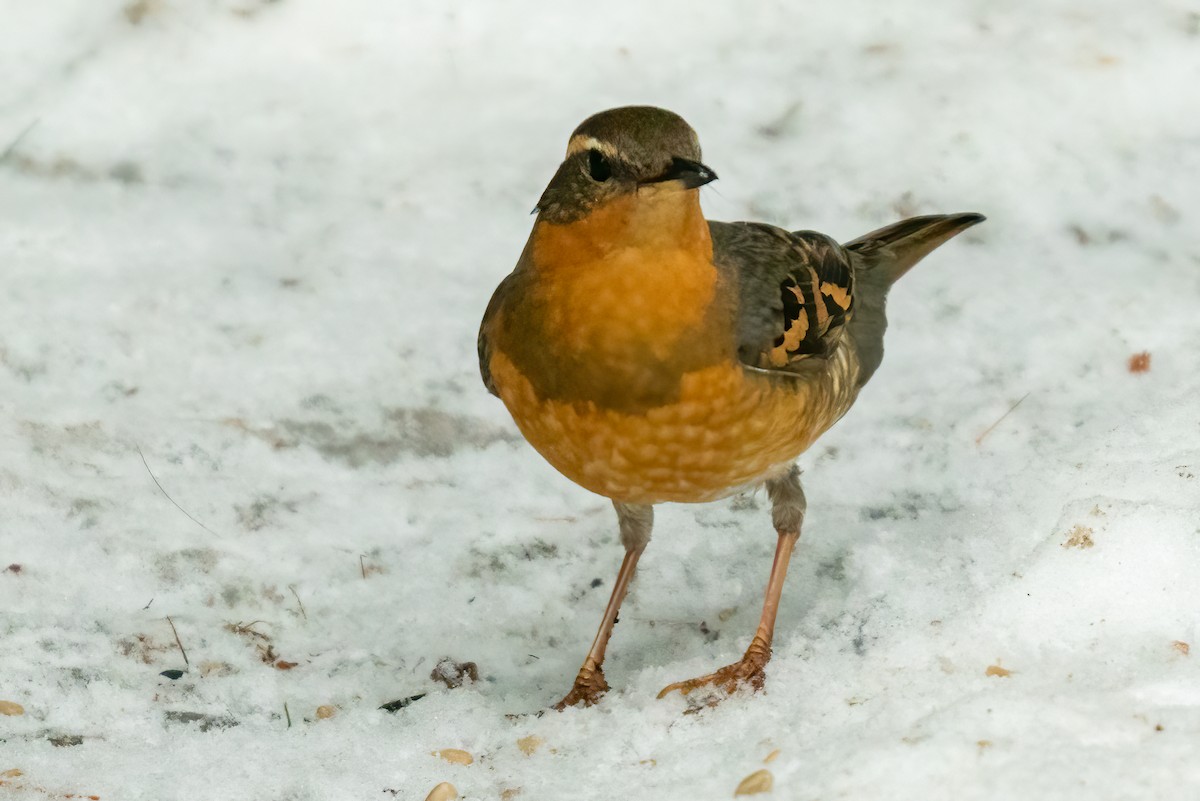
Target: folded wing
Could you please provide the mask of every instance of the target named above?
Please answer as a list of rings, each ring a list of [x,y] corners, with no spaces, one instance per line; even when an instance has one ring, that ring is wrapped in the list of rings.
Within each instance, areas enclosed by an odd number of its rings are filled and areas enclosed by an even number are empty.
[[[714,243],[714,261],[738,287],[738,352],[741,362],[760,369],[799,373],[820,365],[841,342],[854,310],[854,269],[847,251],[826,235],[807,231],[792,232],[759,223],[711,223]]]

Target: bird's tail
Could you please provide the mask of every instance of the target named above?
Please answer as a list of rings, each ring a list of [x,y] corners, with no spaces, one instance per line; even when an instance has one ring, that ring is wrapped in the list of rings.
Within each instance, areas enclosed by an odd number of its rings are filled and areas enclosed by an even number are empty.
[[[921,216],[908,219],[886,226],[856,239],[843,246],[855,254],[871,269],[882,270],[888,286],[892,284],[932,251],[966,229],[986,219],[983,215],[975,213]]]
[[[883,355],[883,339],[886,328],[886,298],[891,285],[932,251],[956,235],[985,219],[983,215],[972,213],[915,217],[879,229],[845,244],[855,266],[854,313],[847,330],[859,355],[860,369],[859,386],[865,384],[879,366]]]

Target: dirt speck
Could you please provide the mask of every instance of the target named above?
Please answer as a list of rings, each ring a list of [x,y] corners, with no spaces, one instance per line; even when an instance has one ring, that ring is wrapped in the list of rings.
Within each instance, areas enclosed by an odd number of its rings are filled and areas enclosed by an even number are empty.
[[[529,735],[518,739],[517,742],[518,747],[526,756],[530,756],[536,752],[545,742],[543,738],[535,735]]]
[[[166,721],[179,724],[198,724],[199,732],[207,732],[213,729],[222,729],[231,728],[239,725],[238,721],[228,716],[215,716],[202,713],[185,711],[166,711],[165,716]]]
[[[247,504],[233,506],[240,524],[248,531],[256,531],[276,523],[280,512],[295,514],[301,502],[301,499],[285,499],[270,495],[259,495]]]
[[[84,740],[83,735],[61,734],[47,736],[47,740],[55,747],[60,748],[77,746],[82,744]]]
[[[129,24],[136,26],[140,25],[146,18],[160,10],[162,5],[160,0],[135,0],[129,3],[123,8],[122,12]]]
[[[156,660],[157,656],[168,651],[172,651],[177,647],[173,641],[157,640],[148,635],[136,634],[117,641],[116,645],[119,653],[123,656],[131,657],[146,665],[153,664]]]
[[[1092,537],[1094,530],[1088,527],[1081,525],[1077,525],[1068,533],[1068,539],[1062,545],[1063,548],[1069,548],[1086,549],[1094,547],[1095,543]]]
[[[472,682],[478,681],[478,669],[475,662],[459,662],[449,657],[443,657],[437,664],[430,675],[431,679],[442,683],[449,688],[453,689],[462,686],[468,679]]]

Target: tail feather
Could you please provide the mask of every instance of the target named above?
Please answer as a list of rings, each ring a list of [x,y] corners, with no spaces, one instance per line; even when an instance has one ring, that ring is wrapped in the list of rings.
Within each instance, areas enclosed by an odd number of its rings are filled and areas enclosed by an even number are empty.
[[[954,236],[985,219],[983,215],[972,213],[916,217],[887,226],[858,238],[844,245],[855,264],[855,286],[854,313],[847,330],[858,354],[860,363],[859,387],[864,385],[880,365],[883,354],[883,340],[887,325],[886,312],[886,298],[891,285],[928,254]]]
[[[975,213],[921,216],[908,219],[884,227],[860,237],[843,246],[857,254],[873,268],[884,270],[888,286],[897,280],[932,251],[966,229],[985,220],[983,215]]]

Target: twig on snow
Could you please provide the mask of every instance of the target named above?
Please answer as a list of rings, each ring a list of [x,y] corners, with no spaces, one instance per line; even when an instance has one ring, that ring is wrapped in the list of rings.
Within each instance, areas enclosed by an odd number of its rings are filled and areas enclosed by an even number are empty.
[[[296,590],[294,585],[289,585],[288,588],[296,599],[300,610],[304,620],[308,620],[304,606]]]
[[[176,502],[166,491],[151,470],[140,446],[134,445],[148,473],[162,494],[169,501],[187,517],[199,526],[214,536],[221,536],[198,520],[185,509]]]
[[[186,666],[190,667],[190,663],[187,655],[176,628],[170,616],[165,616],[172,630],[177,644],[181,652]]]
[[[989,434],[1010,414],[1032,393],[1028,392],[1019,399],[1002,415],[990,426],[978,436],[975,440],[977,446],[981,445],[984,438]]]

